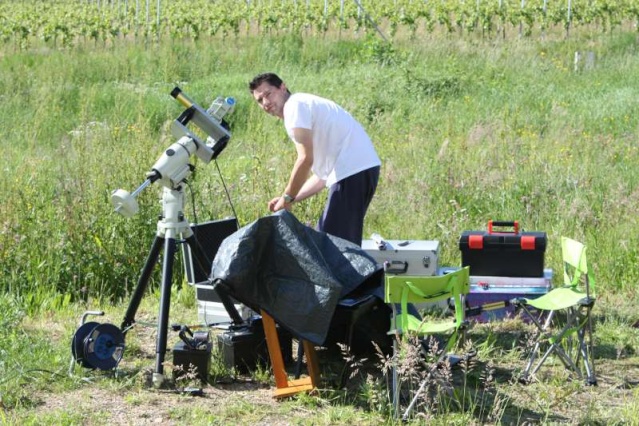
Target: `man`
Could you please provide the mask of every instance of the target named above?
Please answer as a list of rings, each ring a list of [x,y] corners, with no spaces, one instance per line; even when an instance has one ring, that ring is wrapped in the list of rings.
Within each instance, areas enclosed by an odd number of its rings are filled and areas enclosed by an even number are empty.
[[[288,182],[282,195],[271,200],[268,204],[269,209],[274,212],[283,209],[290,209],[293,203],[303,200],[316,194],[326,187],[329,191],[327,202],[317,229],[361,245],[364,217],[377,187],[381,162],[370,139],[361,125],[345,110],[334,102],[311,94],[303,93],[291,94],[286,85],[275,73],[265,73],[257,76],[248,84],[254,98],[264,111],[283,120],[286,130],[296,147],[297,157]]]

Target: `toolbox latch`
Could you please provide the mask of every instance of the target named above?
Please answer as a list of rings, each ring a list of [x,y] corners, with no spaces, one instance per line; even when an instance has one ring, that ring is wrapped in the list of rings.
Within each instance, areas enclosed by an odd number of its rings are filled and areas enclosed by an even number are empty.
[[[469,235],[468,240],[468,245],[470,249],[483,249],[483,244],[484,240],[483,235]]]
[[[528,236],[522,236],[520,241],[520,245],[522,250],[535,250],[536,242],[536,237],[532,235]]]

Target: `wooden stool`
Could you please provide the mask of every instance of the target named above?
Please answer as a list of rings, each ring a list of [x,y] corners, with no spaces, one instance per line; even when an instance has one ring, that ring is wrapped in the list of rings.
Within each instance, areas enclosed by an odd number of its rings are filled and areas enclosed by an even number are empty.
[[[319,376],[319,369],[315,349],[313,344],[305,340],[301,341],[307,361],[308,377],[293,380],[289,380],[286,372],[278,336],[274,319],[263,310],[261,312],[263,326],[276,385],[276,389],[274,392],[274,398],[282,398],[291,396],[300,392],[311,391],[317,387]]]

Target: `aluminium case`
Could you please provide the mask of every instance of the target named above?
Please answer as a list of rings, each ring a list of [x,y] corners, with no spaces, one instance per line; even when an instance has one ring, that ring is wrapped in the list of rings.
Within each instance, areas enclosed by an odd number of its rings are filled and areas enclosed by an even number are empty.
[[[427,276],[432,276],[437,274],[439,261],[439,241],[431,240],[384,240],[379,246],[375,240],[368,239],[362,241],[362,249],[368,253],[380,266],[384,268],[385,274],[396,275]]]

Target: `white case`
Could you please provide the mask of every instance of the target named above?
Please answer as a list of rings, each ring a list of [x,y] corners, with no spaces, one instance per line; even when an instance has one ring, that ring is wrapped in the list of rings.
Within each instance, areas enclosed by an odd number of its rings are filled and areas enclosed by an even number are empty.
[[[204,284],[196,284],[196,295],[198,311],[198,322],[211,326],[215,325],[221,328],[229,326],[232,321],[226,309],[214,290],[208,282]],[[254,315],[253,311],[241,303],[233,304],[241,317],[245,320]]]
[[[375,259],[378,264],[384,268],[386,274],[397,275],[426,276],[432,276],[437,274],[439,257],[439,241],[427,240],[381,240],[380,245],[376,240],[362,240],[362,249]]]

